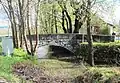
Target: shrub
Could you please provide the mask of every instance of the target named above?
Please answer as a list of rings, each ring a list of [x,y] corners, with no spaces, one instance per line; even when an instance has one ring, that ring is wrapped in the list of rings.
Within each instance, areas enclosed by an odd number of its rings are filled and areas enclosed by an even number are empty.
[[[2,46],[0,44],[0,54],[2,54]]]
[[[2,54],[2,49],[1,40],[0,43],[0,54]]]
[[[74,79],[74,83],[119,83],[120,81],[120,77],[119,79],[120,75],[118,75],[113,72],[104,72],[104,73],[103,75],[103,73],[96,71],[91,72],[93,71],[88,71],[86,72],[82,75],[77,77]],[[104,75],[105,74],[112,74],[112,75],[108,77]]]
[[[95,61],[99,61],[103,62],[101,61],[106,62],[115,62],[116,60],[116,59],[120,58],[118,55],[120,54],[120,44],[118,43],[114,43],[116,42],[112,43],[93,43],[93,47],[94,57]],[[88,44],[87,43],[83,43],[83,45],[82,43],[79,51],[80,52],[79,55],[85,57],[86,61],[87,59],[88,53],[87,49],[88,51]]]
[[[20,48],[16,49],[14,49],[13,54],[13,56],[19,57],[28,58],[28,56],[27,52],[24,51],[24,49]]]

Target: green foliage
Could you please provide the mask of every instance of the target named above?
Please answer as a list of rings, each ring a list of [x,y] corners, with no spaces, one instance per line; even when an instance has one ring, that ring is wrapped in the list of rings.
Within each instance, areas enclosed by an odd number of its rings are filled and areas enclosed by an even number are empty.
[[[0,54],[2,54],[2,46],[0,44]]]
[[[25,50],[21,48],[17,48],[19,49],[14,49],[13,54],[13,56],[18,57],[28,58],[28,56],[27,52],[23,51]]]
[[[16,78],[18,77],[12,74],[12,65],[18,62],[20,62],[24,61],[24,59],[19,57],[12,57],[4,56],[6,57],[0,56],[0,77],[5,77],[3,78],[7,79],[7,81],[10,81],[12,83],[17,83],[21,80],[18,78]]]
[[[1,46],[2,42],[0,40],[0,54],[2,54],[2,44]]]
[[[25,49],[19,48],[18,49],[14,49],[13,55],[11,56],[16,57],[20,57],[24,59],[27,59],[31,61],[35,64],[39,63],[38,62],[37,57],[35,55],[33,56],[26,54],[28,53],[23,50]]]
[[[116,42],[111,43],[113,42],[109,43],[93,43],[93,47],[94,57],[95,61],[104,61],[108,63],[112,62],[116,62],[114,61],[118,58],[117,57],[120,53],[120,44]],[[88,47],[87,43],[83,43],[85,44],[81,44],[81,47],[79,52],[81,52],[78,54],[86,58],[87,60],[88,52]]]
[[[100,67],[91,67],[93,68],[89,68],[89,71],[93,72],[97,72],[102,74],[103,76],[104,77],[109,78],[113,76],[117,75],[117,72],[113,71],[113,69],[112,68]]]
[[[108,27],[107,27],[104,25],[103,24],[100,30],[101,34],[108,35],[109,34],[109,30]]]
[[[88,83],[92,83],[90,82],[95,83],[118,83],[119,81],[120,74],[117,74],[117,71],[116,73],[112,67],[91,67],[87,70],[89,71],[87,71],[82,75],[77,77],[76,81],[74,82],[77,83],[78,82],[85,83],[83,82]]]
[[[95,14],[91,13],[91,24],[92,26],[96,26],[100,27],[100,34],[108,35],[109,33],[109,27],[112,27],[108,25],[107,24],[105,21]]]
[[[29,56],[28,58],[32,63],[37,65],[38,64],[38,60],[37,56]]]

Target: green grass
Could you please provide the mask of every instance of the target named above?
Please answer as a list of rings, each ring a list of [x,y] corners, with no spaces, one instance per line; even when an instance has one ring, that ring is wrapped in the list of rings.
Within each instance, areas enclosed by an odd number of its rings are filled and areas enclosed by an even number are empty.
[[[104,78],[108,78],[112,77],[116,75],[120,75],[120,67],[114,67],[116,66],[111,67],[107,66],[107,67],[103,65],[102,67],[95,66],[95,67],[86,66],[86,67],[83,65],[82,64],[76,65],[72,63],[68,62],[61,61],[57,60],[49,59],[41,59],[40,62],[39,66],[43,68],[45,68],[45,73],[50,76],[54,76],[52,77],[56,76],[63,77],[72,78],[76,78],[76,77],[84,74],[84,73],[89,71],[90,72],[95,72],[93,73],[97,72],[103,75]]]
[[[118,42],[112,42],[104,43],[100,42],[102,43],[97,42],[93,42],[93,46],[100,46],[98,45],[103,46],[116,46],[114,45],[120,46],[120,43]],[[82,42],[84,43],[80,43],[83,44],[89,44],[86,42]]]
[[[115,42],[120,43],[120,40],[115,40]]]
[[[15,82],[13,83],[19,83],[20,79],[12,73],[12,65],[18,62],[24,61],[24,59],[19,57],[10,57],[4,56],[0,56],[0,77],[4,78],[8,81],[13,82],[11,83]]]
[[[102,66],[104,67],[91,67],[90,66],[89,71],[93,72],[97,72],[103,75],[103,77],[108,78],[112,77],[116,75],[120,75],[120,69],[119,71],[120,67],[106,67]]]
[[[72,78],[76,77],[81,74],[83,74],[83,73],[86,69],[86,67],[82,65],[76,65],[72,63],[68,62],[61,61],[52,59],[41,59],[39,63],[39,66],[43,68],[45,68],[45,73],[50,76],[54,77],[55,76],[63,77]]]
[[[78,76],[82,75],[86,72],[90,71],[91,72],[98,72],[102,74],[104,76],[102,77],[108,78],[113,76],[117,74],[119,74],[120,76],[120,67],[108,67],[104,66],[100,67],[97,66],[93,67],[88,66],[84,67],[86,66],[82,65],[82,63],[80,64],[74,64],[70,62],[66,62],[53,59],[40,59],[40,60],[36,62],[39,63],[35,65],[41,67],[42,69],[43,67],[45,71],[43,72],[49,76],[53,77],[57,77],[72,78],[76,78]],[[3,78],[7,80],[8,81],[10,81],[10,83],[27,83],[25,82],[21,82],[21,79],[12,72],[12,65],[18,62],[21,62],[25,61],[26,63],[26,60],[20,57],[10,57],[0,56],[0,78]]]

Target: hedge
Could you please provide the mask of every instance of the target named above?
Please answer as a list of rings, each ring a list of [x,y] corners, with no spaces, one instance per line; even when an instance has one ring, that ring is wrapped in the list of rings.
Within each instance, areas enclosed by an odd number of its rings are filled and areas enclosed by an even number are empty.
[[[112,62],[117,62],[115,61],[120,59],[120,43],[112,42],[110,43],[93,43],[94,60],[96,61],[105,62],[109,62],[107,63]],[[79,54],[77,55],[84,57],[85,59],[86,61],[87,59],[88,53],[87,49],[88,51],[88,44],[87,43],[83,43],[80,45]]]

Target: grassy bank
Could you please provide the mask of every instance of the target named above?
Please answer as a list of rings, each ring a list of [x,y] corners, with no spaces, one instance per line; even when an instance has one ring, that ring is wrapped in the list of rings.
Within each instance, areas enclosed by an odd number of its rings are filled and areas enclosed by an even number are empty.
[[[39,75],[43,75],[39,73],[42,71],[37,71],[41,69],[43,70],[42,72],[46,75],[44,76],[48,76],[48,77],[56,79],[56,78],[63,79],[63,78],[68,80],[69,79],[75,80],[76,79],[80,79],[84,77],[86,77],[86,73],[88,77],[89,75],[90,77],[87,78],[93,77],[91,76],[96,76],[94,77],[97,78],[97,81],[100,79],[105,80],[112,78],[112,77],[120,75],[120,67],[118,67],[112,66],[114,67],[106,66],[105,65],[99,66],[91,67],[87,65],[86,66],[81,63],[74,63],[61,61],[53,59],[40,59],[36,61],[36,62],[35,64],[33,60],[33,62],[29,60],[26,60],[20,57],[8,57],[0,56],[0,79],[3,78],[7,80],[8,82],[13,83],[27,83],[22,81],[26,81],[24,80],[20,80],[23,78],[19,77],[22,76],[22,74],[19,76],[17,75],[19,74],[13,73],[12,67],[19,62],[20,62],[20,64],[15,66],[21,67],[25,66],[23,67],[27,68],[24,73],[28,73],[25,75],[32,76],[33,73],[36,73],[37,76],[37,74]],[[78,83],[76,82],[71,82],[74,83]],[[31,63],[33,65],[30,65]],[[36,66],[31,66],[34,65]],[[78,77],[81,76],[83,77]],[[32,69],[32,73],[31,71]],[[86,79],[88,80],[90,79]],[[95,81],[96,81],[96,80],[93,80]],[[30,83],[29,81],[28,83]],[[56,81],[55,83],[57,83]],[[69,83],[68,81],[67,83]],[[84,81],[83,83],[85,83]],[[25,63],[26,62],[28,63]],[[30,64],[29,63],[30,61]],[[99,77],[100,76],[102,77]]]
[[[9,81],[13,83],[14,82],[15,83],[19,83],[20,79],[12,73],[12,65],[18,63],[16,62],[20,62],[24,61],[24,59],[19,57],[10,57],[4,56],[0,56],[0,77],[1,77],[5,79],[9,82]]]
[[[43,59],[39,61],[40,64],[39,65],[40,67],[45,68],[46,71],[44,72],[48,75],[54,77],[58,76],[59,77],[74,78],[79,75],[83,74],[83,72],[85,72],[87,68],[83,65],[78,63],[79,64],[76,63],[75,65],[74,63],[61,61],[52,59]]]

